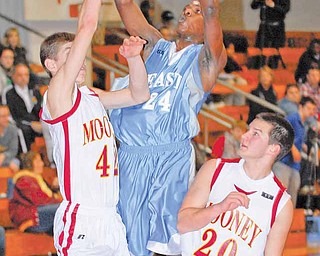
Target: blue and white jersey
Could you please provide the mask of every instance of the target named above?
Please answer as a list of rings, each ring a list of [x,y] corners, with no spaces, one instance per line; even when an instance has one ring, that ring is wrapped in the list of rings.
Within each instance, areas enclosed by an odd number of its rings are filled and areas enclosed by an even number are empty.
[[[197,115],[208,94],[203,91],[198,63],[198,58],[202,45],[191,45],[177,52],[175,43],[160,39],[155,46],[146,62],[146,67],[148,75],[148,81],[151,98],[145,103],[130,107],[113,110],[110,117],[112,123],[117,137],[121,143],[133,146],[151,146],[165,144],[187,140],[192,138],[198,134],[199,130],[199,125],[197,119]],[[128,86],[128,76],[124,78],[116,80],[113,86],[113,90],[118,90]]]

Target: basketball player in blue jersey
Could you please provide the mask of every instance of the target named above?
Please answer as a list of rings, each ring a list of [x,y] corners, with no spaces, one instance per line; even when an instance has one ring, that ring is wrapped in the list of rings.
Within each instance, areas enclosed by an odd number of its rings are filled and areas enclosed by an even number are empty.
[[[178,228],[181,234],[182,256],[199,255],[213,256],[218,255],[243,256],[281,256],[292,219],[293,205],[289,195],[281,183],[272,172],[272,167],[275,161],[286,155],[291,149],[294,138],[294,132],[289,122],[273,113],[260,113],[251,123],[248,131],[241,137],[241,143],[238,153],[243,159],[213,159],[206,162],[199,171],[184,200],[178,216]]]
[[[140,53],[146,41],[136,37],[126,38],[118,51],[127,59],[130,71],[129,86],[123,90],[112,92],[94,91],[83,85],[86,73],[84,60],[97,26],[101,0],[85,0],[82,5],[78,23],[78,29],[76,35],[64,32],[54,34],[46,38],[41,46],[40,54],[41,62],[52,78],[47,91],[44,96],[43,109],[41,115],[42,119],[49,124],[49,128],[53,143],[53,156],[57,167],[59,183],[63,201],[56,213],[54,225],[54,236],[55,246],[59,255],[84,255],[129,256],[125,229],[120,216],[116,211],[119,195],[119,174],[117,152],[114,133],[105,108],[117,107],[125,107],[141,103],[149,99],[149,91],[147,83],[147,73]]]
[[[110,117],[116,131],[116,137],[120,140],[119,157],[119,164],[121,169],[119,210],[127,229],[129,249],[133,255],[149,255],[152,251],[160,254],[173,255],[180,253],[180,237],[176,228],[177,214],[188,188],[189,179],[194,175],[195,155],[190,141],[199,131],[197,116],[202,104],[212,89],[219,73],[223,68],[226,62],[226,55],[223,43],[222,32],[219,20],[219,0],[209,0],[193,1],[185,6],[178,21],[177,31],[178,37],[175,42],[170,42],[163,39],[159,31],[149,24],[144,17],[139,8],[133,0],[115,0],[118,9],[126,28],[131,35],[140,36],[147,40],[143,55],[147,69],[150,94],[150,100],[143,104],[133,107],[113,110]],[[114,89],[125,88],[127,85],[126,78],[115,84]]]

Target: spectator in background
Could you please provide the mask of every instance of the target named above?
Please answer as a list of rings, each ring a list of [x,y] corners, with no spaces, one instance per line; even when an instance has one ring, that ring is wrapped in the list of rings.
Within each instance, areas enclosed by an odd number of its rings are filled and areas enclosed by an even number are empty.
[[[224,134],[217,138],[215,142],[212,147],[212,158],[238,158],[240,157],[237,152],[238,152],[240,145],[241,136],[247,131],[248,127],[247,123],[245,121],[241,120],[238,120],[234,121],[230,130],[225,132]]]
[[[273,71],[270,67],[266,66],[265,66],[260,69],[258,79],[259,77],[259,82],[258,87],[251,92],[251,94],[252,94],[275,105],[277,105],[277,97],[275,92],[273,88],[274,75]],[[252,122],[257,114],[264,112],[272,112],[272,110],[250,100],[248,101],[249,107],[249,113],[247,122],[248,124]]]
[[[14,53],[14,64],[23,63],[27,65],[29,64],[26,57],[27,53],[27,51],[21,44],[20,36],[18,28],[12,27],[6,30],[3,41],[4,46],[6,46],[12,49]]]
[[[241,66],[239,65],[234,57],[235,51],[235,46],[231,41],[225,40],[224,43],[226,48],[227,56],[227,62],[225,68],[224,66],[224,71],[227,73],[237,72],[242,70]]]
[[[10,116],[10,112],[7,105],[0,105],[0,167],[8,167],[15,172],[19,171],[20,166],[20,162],[17,158],[18,150],[18,132],[16,127],[9,123]]]
[[[297,68],[295,72],[295,78],[297,83],[303,83],[306,81],[306,77],[308,73],[309,69],[313,68],[316,69],[320,69],[320,39],[313,39],[310,43],[307,49],[301,56],[299,60]]]
[[[171,11],[167,10],[161,13],[161,19],[162,25],[159,30],[163,37],[165,39],[169,41],[173,41],[176,39],[177,35],[176,28],[177,24],[173,13]]]
[[[319,114],[320,110],[320,70],[318,69],[310,68],[307,73],[306,78],[306,82],[302,84],[301,83],[300,89],[302,97],[303,96],[308,96],[312,98],[316,103],[317,107],[317,111]]]
[[[54,191],[58,191],[58,183],[57,178],[53,181],[52,188],[46,183],[42,176],[44,164],[39,153],[30,151],[21,155],[22,165],[22,170],[17,173],[13,178],[14,187],[13,196],[9,204],[9,211],[12,222],[18,227],[20,231],[25,232],[38,233],[45,232],[53,236],[53,226],[55,213],[61,201],[61,197],[59,193]]]
[[[317,106],[315,111],[314,116],[308,119],[307,124],[308,128],[311,128],[316,134],[318,131],[318,136],[320,136],[320,83],[320,70],[318,69],[310,68],[308,71],[306,78],[306,82],[301,85],[300,88],[301,95],[310,97],[315,101],[316,105]]]
[[[261,21],[256,37],[255,47],[263,48],[266,47],[277,48],[286,46],[285,45],[286,38],[285,33],[285,18],[290,9],[290,0],[253,0],[251,3],[251,9],[260,9],[260,19]]]
[[[2,50],[1,52],[0,50],[0,95],[1,95],[7,91],[8,89],[12,87],[12,79],[11,81],[12,70],[14,63],[14,53],[11,48],[7,47],[3,47]]]
[[[154,11],[154,3],[149,1],[150,0],[145,0],[140,3],[140,7],[141,11],[146,19],[150,25],[153,25]]]
[[[316,105],[312,98],[308,97],[302,97],[299,106],[298,112],[290,114],[286,118],[292,126],[294,130],[294,143],[292,147],[290,152],[279,161],[274,164],[273,170],[275,174],[280,180],[287,189],[292,198],[293,206],[296,206],[297,197],[300,186],[300,177],[301,161],[302,159],[301,154],[303,150],[307,151],[306,145],[304,143],[306,133],[304,125],[307,119],[313,116],[315,111]]]
[[[298,112],[298,108],[301,98],[299,87],[297,84],[287,84],[287,86],[285,92],[285,97],[281,99],[278,103],[278,105],[281,109],[285,111],[286,115],[288,115],[292,113]]]
[[[47,78],[38,77],[31,69],[29,64],[30,64],[27,58],[27,52],[26,48],[22,46],[20,38],[19,30],[14,27],[10,27],[12,28],[7,29],[4,36],[3,41],[4,46],[8,47],[12,49],[14,53],[14,65],[16,65],[20,63],[22,63],[28,66],[30,73],[30,83],[32,86],[40,84],[45,84],[49,83]]]
[[[17,127],[21,129],[22,131],[26,146],[24,149],[24,145],[19,145],[21,146],[20,151],[24,152],[29,151],[32,143],[33,143],[36,136],[41,136],[42,128],[39,117],[39,112],[41,108],[42,97],[38,89],[34,88],[30,88],[29,80],[30,76],[29,69],[26,65],[21,63],[16,65],[13,70],[12,77],[14,87],[8,91],[5,96],[6,103],[9,107],[12,117],[16,123]]]

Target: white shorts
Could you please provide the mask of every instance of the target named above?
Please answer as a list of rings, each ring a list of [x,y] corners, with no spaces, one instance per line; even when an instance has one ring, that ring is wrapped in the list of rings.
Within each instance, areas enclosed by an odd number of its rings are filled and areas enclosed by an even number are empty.
[[[90,208],[64,201],[62,202],[55,215],[54,228],[54,242],[58,255],[68,256],[66,255],[85,256],[95,255],[100,256],[130,256],[127,245],[125,227],[121,220],[120,216],[116,211],[116,207],[106,208]]]

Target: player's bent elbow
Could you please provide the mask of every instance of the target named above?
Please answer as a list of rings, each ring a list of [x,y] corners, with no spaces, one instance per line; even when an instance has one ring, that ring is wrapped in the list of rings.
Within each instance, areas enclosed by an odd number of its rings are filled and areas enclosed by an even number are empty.
[[[141,104],[149,100],[150,98],[150,93],[148,89],[147,91],[143,93],[138,93],[140,94],[136,96],[135,95],[134,100],[136,104]]]
[[[188,232],[189,232],[189,231],[186,224],[187,224],[185,220],[186,219],[182,217],[184,216],[181,216],[180,212],[178,215],[177,225],[177,229],[180,234],[184,234]]]

